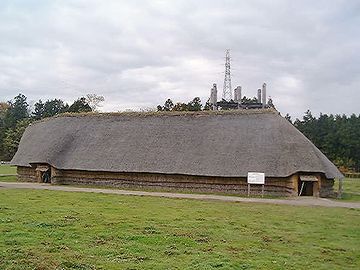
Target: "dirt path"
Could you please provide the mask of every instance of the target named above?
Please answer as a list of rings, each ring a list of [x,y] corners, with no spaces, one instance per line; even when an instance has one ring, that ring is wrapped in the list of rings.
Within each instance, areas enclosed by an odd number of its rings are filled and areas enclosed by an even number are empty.
[[[175,198],[186,199],[209,200],[215,200],[233,202],[262,203],[301,206],[315,206],[332,207],[353,208],[360,209],[360,203],[352,202],[343,202],[322,198],[304,197],[300,197],[285,199],[274,199],[252,198],[248,198],[232,196],[197,194],[172,193],[168,192],[158,192],[136,191],[113,189],[87,188],[80,187],[62,186],[53,185],[49,184],[33,183],[5,182],[0,182],[0,188],[13,189],[27,189],[50,190],[73,192],[87,192],[92,193],[115,194],[122,195],[145,196]]]

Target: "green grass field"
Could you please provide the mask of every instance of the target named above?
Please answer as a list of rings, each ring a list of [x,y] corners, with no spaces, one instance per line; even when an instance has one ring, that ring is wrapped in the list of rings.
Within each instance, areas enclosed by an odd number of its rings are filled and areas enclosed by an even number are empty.
[[[345,178],[343,184],[343,195],[341,200],[352,201],[360,201],[360,179],[352,178]],[[338,187],[338,181],[335,181],[334,187],[337,191]]]
[[[23,190],[0,190],[0,269],[360,269],[360,211],[353,209],[284,206],[157,198],[49,191]]]
[[[8,165],[0,164],[0,174],[16,174],[16,167]]]
[[[12,175],[16,174],[16,167],[15,167],[8,165],[0,164],[0,177],[0,181],[13,182],[15,182],[17,178],[15,177],[17,176],[1,176],[1,175],[6,174],[12,174]]]

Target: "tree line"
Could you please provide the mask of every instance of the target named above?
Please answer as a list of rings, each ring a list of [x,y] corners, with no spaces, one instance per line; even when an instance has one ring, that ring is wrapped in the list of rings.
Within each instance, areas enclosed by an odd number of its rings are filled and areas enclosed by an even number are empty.
[[[301,119],[292,120],[289,114],[284,117],[289,121],[309,139],[335,164],[344,172],[360,172],[360,114],[358,115],[352,114],[351,116],[341,115],[329,115],[320,113],[320,117],[314,117],[309,109]]]
[[[164,103],[164,105],[158,105],[157,107],[157,111],[195,111],[210,110],[212,107],[210,103],[210,100],[208,99],[205,104],[202,104],[200,97],[196,97],[187,103],[179,102],[174,103],[171,99],[167,99]],[[257,103],[259,102],[257,98],[256,97],[250,98],[243,96],[241,100],[242,105],[243,104],[252,104]],[[272,99],[269,99],[269,106],[275,108]],[[225,102],[229,102],[223,99],[222,101]],[[234,102],[232,99],[230,102]]]
[[[76,113],[95,111],[102,101],[104,101],[104,97],[93,94],[89,94],[85,97],[81,97],[76,100],[70,105],[69,105],[60,99],[56,99],[47,100],[44,102],[41,100],[37,101],[31,109],[26,96],[20,93],[14,99],[7,102],[0,102],[0,160],[11,160],[17,150],[21,138],[26,128],[31,122],[45,118],[54,116],[58,114],[67,112]]]
[[[174,103],[171,99],[167,99],[164,103],[164,105],[158,105],[157,107],[157,111],[194,111],[209,110],[210,108],[210,104],[209,106],[208,102],[203,106],[199,97],[195,97],[195,98],[187,103],[184,103],[180,102]]]

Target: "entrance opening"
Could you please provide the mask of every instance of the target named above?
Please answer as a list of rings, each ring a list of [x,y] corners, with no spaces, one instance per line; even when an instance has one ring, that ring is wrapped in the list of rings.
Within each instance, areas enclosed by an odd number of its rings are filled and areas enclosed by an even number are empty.
[[[51,167],[48,165],[37,165],[36,169],[35,169],[38,181],[38,182],[47,183],[51,183]]]
[[[315,175],[300,175],[298,181],[298,196],[317,196],[318,184],[319,184],[318,179]]]
[[[41,179],[42,177],[42,182],[45,183],[51,183],[51,170],[49,167],[49,169],[43,172],[42,171]]]
[[[313,196],[313,190],[314,182],[308,181],[299,181],[298,186],[299,193],[297,194],[300,196]]]

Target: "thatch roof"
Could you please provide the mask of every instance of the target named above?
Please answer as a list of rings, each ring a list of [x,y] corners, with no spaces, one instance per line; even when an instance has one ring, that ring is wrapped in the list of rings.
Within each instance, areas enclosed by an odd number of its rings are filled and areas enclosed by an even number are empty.
[[[12,161],[12,165],[27,166],[31,163],[48,163],[59,169],[68,169],[117,172],[140,172],[231,177],[247,176],[248,171],[264,172],[269,177],[285,177],[297,172],[323,172],[327,178],[343,177],[336,167],[303,135],[285,119],[274,110],[239,110],[227,112],[174,113],[141,113],[65,115],[36,122],[27,128],[21,140],[18,151]]]

